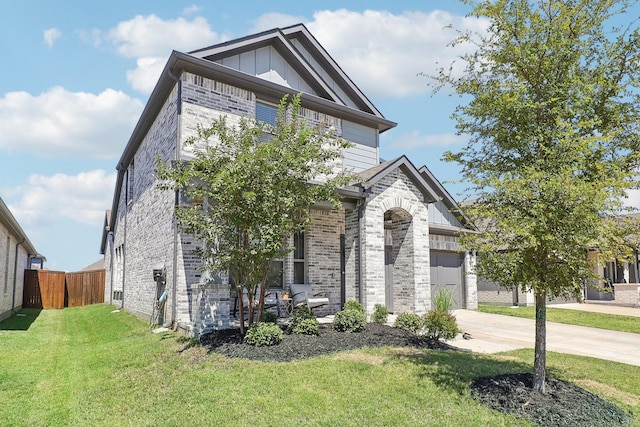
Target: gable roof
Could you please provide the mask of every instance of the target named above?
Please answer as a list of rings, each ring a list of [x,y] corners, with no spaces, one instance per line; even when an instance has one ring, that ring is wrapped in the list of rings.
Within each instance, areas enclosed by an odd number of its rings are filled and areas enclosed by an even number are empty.
[[[222,62],[224,59],[266,46],[272,46],[305,81],[311,87],[316,91],[318,95],[341,105],[348,105],[346,97],[360,110],[384,119],[384,117],[364,94],[346,74],[303,24],[297,24],[283,28],[276,28],[252,35],[203,48],[189,53],[194,56],[216,62]],[[333,87],[333,82],[337,87]]]
[[[439,181],[425,165],[419,168],[419,172],[424,179],[435,192],[448,210],[453,213],[464,228],[475,231],[476,228],[471,221],[467,218],[458,204],[455,200]],[[441,227],[443,226],[438,226],[430,225],[430,227]]]
[[[191,73],[252,91],[264,96],[279,100],[286,95],[292,96],[297,95],[299,91],[226,66],[207,59],[224,53],[228,55],[243,49],[248,50],[270,44],[279,46],[280,51],[288,51],[295,67],[315,85],[327,91],[324,97],[314,94],[302,93],[301,98],[302,107],[371,127],[383,132],[396,126],[395,122],[386,119],[357,88],[313,37],[303,24],[272,30],[230,41],[188,53],[173,51],[170,56],[128,141],[116,167],[117,175],[110,217],[106,222],[114,224],[118,209],[120,193],[127,170],[141,144],[172,90],[180,81],[181,74],[185,72]],[[320,64],[326,65],[330,75],[336,76],[337,83],[358,100],[362,108],[354,108],[344,103],[336,93],[332,93],[326,82],[295,47],[294,39],[306,46]],[[104,255],[108,233],[103,232],[100,253]]]
[[[47,259],[38,254],[34,246],[28,238],[26,234],[2,199],[0,197],[0,223],[8,230],[10,235],[17,239],[19,244],[20,244],[25,248],[29,255],[36,255],[40,256],[45,260]]]
[[[106,210],[105,215],[102,232],[100,254],[104,254],[105,253],[108,234],[112,231],[111,228],[112,219],[111,210]],[[116,191],[118,190],[119,186],[116,186]]]
[[[429,184],[420,173],[410,160],[404,155],[395,159],[381,163],[373,167],[356,174],[362,179],[361,185],[366,189],[370,188],[393,171],[398,168],[407,176],[423,195],[425,202],[432,203],[441,200],[437,193],[433,191]]]

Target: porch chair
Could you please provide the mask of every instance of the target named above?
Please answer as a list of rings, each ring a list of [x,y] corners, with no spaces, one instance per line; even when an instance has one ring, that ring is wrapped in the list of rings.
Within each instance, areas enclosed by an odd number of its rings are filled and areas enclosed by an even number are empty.
[[[291,284],[290,287],[291,293],[291,297],[293,300],[293,307],[295,308],[305,304],[311,310],[318,307],[329,304],[329,300],[327,296],[326,292],[313,293],[311,284]]]
[[[280,317],[280,309],[278,301],[278,296],[276,292],[267,292],[265,289],[264,305],[263,307],[265,310],[269,308],[276,307],[278,317]],[[248,295],[246,288],[243,291],[242,297],[243,307],[247,308],[249,304]],[[237,291],[234,301],[233,317],[237,317],[237,312],[239,309]],[[257,287],[256,292],[256,296],[259,296],[260,292],[260,287]]]

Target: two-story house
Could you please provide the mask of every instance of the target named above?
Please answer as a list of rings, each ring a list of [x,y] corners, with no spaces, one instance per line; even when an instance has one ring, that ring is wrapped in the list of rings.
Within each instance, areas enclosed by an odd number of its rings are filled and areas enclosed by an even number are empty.
[[[199,243],[176,227],[174,205],[182,202],[179,193],[158,190],[154,174],[157,155],[165,162],[189,160],[191,153],[182,143],[195,134],[198,125],[206,126],[223,114],[231,124],[243,115],[269,122],[274,119],[279,101],[285,95],[301,94],[302,114],[309,123],[329,123],[337,135],[353,143],[343,154],[342,167],[360,175],[362,183],[341,189],[343,208],[336,210],[321,201],[310,207],[312,221],[306,232],[290,237],[294,251],[274,264],[280,273],[270,284],[279,292],[292,283],[310,283],[314,289],[328,293],[331,304],[317,310],[319,314],[336,313],[346,300],[358,300],[371,315],[375,304],[383,304],[393,313],[407,312],[424,313],[431,308],[434,289],[444,287],[451,289],[458,308],[475,308],[477,304],[475,276],[470,273],[475,255],[458,251],[456,236],[468,226],[452,198],[426,167],[416,168],[406,156],[381,163],[379,152],[379,135],[397,125],[384,117],[302,24],[263,32],[187,53],[173,51],[117,165],[117,181],[111,210],[107,214],[101,247],[106,268],[105,300],[148,320],[157,296],[153,273],[154,266],[164,265],[166,272],[166,321],[194,337],[211,329],[228,327],[230,314],[230,291],[226,274],[202,274],[192,249]]]

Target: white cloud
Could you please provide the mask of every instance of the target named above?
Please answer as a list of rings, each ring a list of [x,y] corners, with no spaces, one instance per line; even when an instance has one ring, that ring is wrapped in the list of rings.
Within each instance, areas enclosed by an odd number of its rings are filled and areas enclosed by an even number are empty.
[[[192,15],[200,11],[201,10],[200,6],[194,4],[190,6],[184,8],[182,12],[182,15],[187,16]]]
[[[120,155],[143,108],[141,101],[130,97],[122,92],[108,89],[97,95],[83,92],[70,92],[59,86],[37,96],[24,92],[9,92],[0,99],[0,130],[0,149],[23,151],[46,156],[87,156],[101,158],[110,158]]]
[[[416,131],[402,134],[387,144],[388,148],[400,149],[409,151],[423,148],[434,147],[444,147],[464,144],[469,139],[463,135],[458,135],[450,133],[426,135],[422,135]]]
[[[138,59],[137,60],[137,68],[126,71],[126,77],[128,82],[132,88],[143,93],[150,93],[157,82],[166,62],[167,58],[153,57],[143,57]]]
[[[76,31],[76,33],[80,39],[82,41],[86,43],[90,44],[95,47],[101,46],[102,44],[103,33],[98,29],[91,29],[89,30],[81,29]]]
[[[121,22],[114,28],[109,31],[109,37],[117,46],[118,53],[125,57],[131,58],[150,57],[167,57],[172,49],[190,50],[217,43],[221,40],[220,35],[211,29],[205,18],[195,17],[190,21],[183,18],[178,18],[174,20],[164,20],[155,15],[144,16],[139,15],[128,21]]]
[[[452,26],[458,30],[485,31],[488,25],[486,21],[454,15],[448,12],[436,10],[431,12],[407,12],[397,15],[384,11],[376,11],[368,10],[361,13],[342,9],[334,11],[322,11],[314,13],[314,20],[306,25],[328,52],[354,81],[364,93],[374,96],[401,97],[426,93],[430,91],[428,79],[416,75],[421,72],[433,76],[439,67],[447,68],[458,57],[470,49],[470,45],[447,46],[458,34],[447,26]]]
[[[47,46],[51,48],[54,44],[57,39],[61,36],[61,32],[56,28],[49,28],[51,29],[44,30],[43,33],[44,41]]]
[[[108,31],[108,37],[116,46],[119,54],[128,58],[136,58],[137,69],[127,71],[127,79],[134,89],[147,93],[152,90],[172,50],[188,51],[214,44],[223,41],[225,37],[212,30],[207,20],[201,17],[194,17],[191,21],[181,17],[174,20],[164,20],[155,15],[144,16],[138,15],[132,19],[121,22],[115,27]],[[194,9],[188,7],[189,12]]]
[[[52,176],[32,175],[28,178],[28,182],[14,191],[10,189],[10,194],[22,194],[21,198],[13,203],[9,204],[9,208],[21,225],[36,227],[64,218],[84,224],[101,226],[104,219],[105,211],[111,204],[116,177],[116,173],[106,175],[105,170],[94,170],[76,175],[56,174]]]
[[[308,20],[303,17],[273,12],[262,15],[253,21],[253,26],[250,30],[251,34],[275,28],[281,28],[292,25],[305,22]]]
[[[627,193],[627,198],[625,198],[623,202],[625,206],[634,208],[635,210],[640,211],[640,190],[628,190]]]

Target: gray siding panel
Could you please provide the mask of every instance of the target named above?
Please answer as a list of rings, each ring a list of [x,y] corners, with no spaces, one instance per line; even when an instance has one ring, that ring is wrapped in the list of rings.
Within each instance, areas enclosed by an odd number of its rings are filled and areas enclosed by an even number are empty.
[[[255,52],[246,52],[241,54],[240,53],[239,62],[239,66],[240,66],[239,70],[248,74],[252,75],[256,75],[256,56]]]
[[[344,120],[343,121],[343,138],[358,144],[362,144],[371,147],[378,148],[378,133],[377,129],[365,126]]]
[[[310,65],[320,76],[324,81],[340,98],[345,104],[353,108],[358,108],[357,104],[341,89],[333,78],[329,74],[311,55],[297,39],[292,40],[293,45],[297,48],[300,53],[307,61]]]
[[[378,156],[378,152],[376,148],[359,144],[355,144],[351,147],[343,151],[343,166],[345,170],[350,170],[354,172],[357,172],[365,170],[377,165],[379,163]]]
[[[227,57],[216,62],[234,69],[244,72],[248,74],[257,76],[276,83],[285,85],[302,92],[312,94],[316,94],[311,87],[279,53],[272,46],[267,46],[262,48]]]
[[[255,51],[253,51],[255,55],[256,65],[255,75],[260,75],[265,73],[270,70],[270,47],[263,47],[265,48],[260,48]]]
[[[454,214],[449,211],[442,201],[438,201],[429,205],[429,215],[430,223],[434,224],[443,225],[449,225],[455,227],[461,227],[460,222],[456,218]]]
[[[343,157],[343,166],[345,170],[350,170],[357,172],[376,166],[379,162],[378,143],[378,130],[344,120],[342,122],[342,137],[347,140],[353,143],[352,147],[344,150]]]

